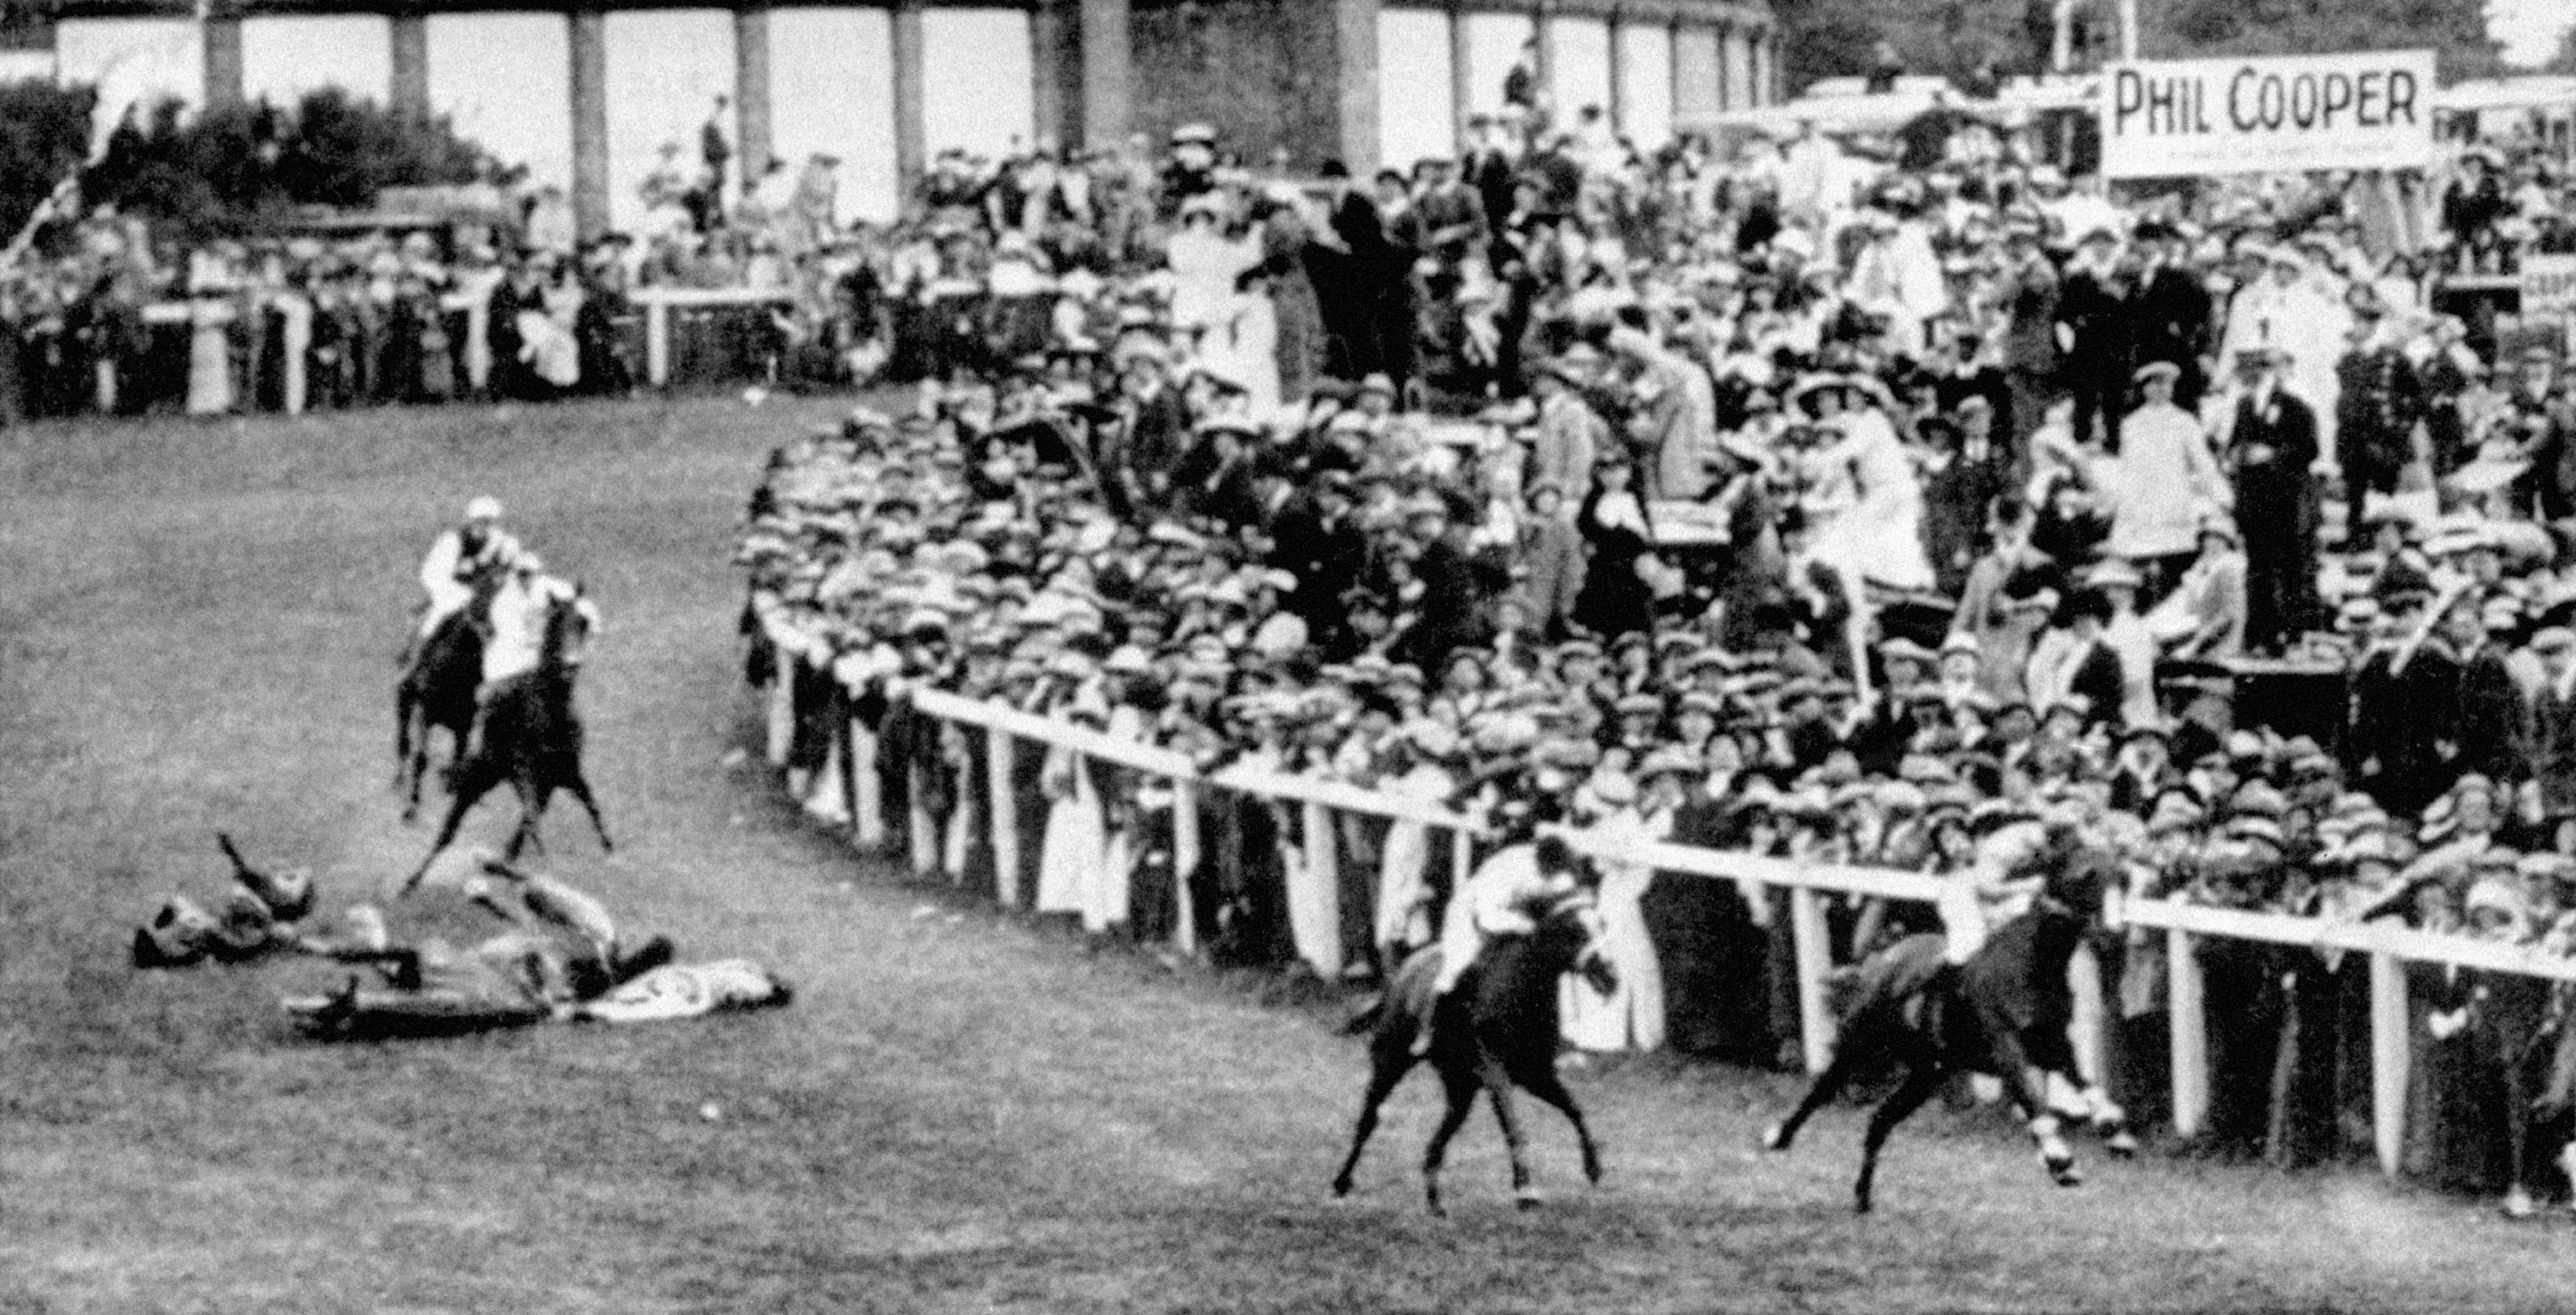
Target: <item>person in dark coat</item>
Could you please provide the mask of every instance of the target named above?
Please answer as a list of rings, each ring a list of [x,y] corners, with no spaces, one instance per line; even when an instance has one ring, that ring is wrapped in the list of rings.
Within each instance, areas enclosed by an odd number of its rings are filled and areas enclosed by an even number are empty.
[[[2352,678],[2346,749],[2356,784],[2394,817],[2413,817],[2449,787],[2443,745],[2456,743],[2452,721],[2460,672],[2445,644],[2436,636],[2418,634],[2427,622],[2410,611],[2397,619],[2396,638],[2366,655]]]
[[[1267,558],[1270,565],[1296,575],[1299,584],[1281,600],[1283,608],[1305,621],[1319,647],[1332,647],[1327,638],[1338,631],[1343,613],[1341,595],[1357,585],[1367,550],[1366,536],[1349,520],[1351,478],[1345,471],[1321,471],[1306,489],[1292,489],[1270,515],[1267,531],[1271,546]]]
[[[2279,375],[2285,358],[2277,349],[2255,348],[2238,353],[2236,368],[2242,390],[2225,458],[2236,485],[2236,518],[2246,541],[2248,605],[2247,648],[2278,650],[2309,629],[2316,612],[2316,544],[2317,492],[2309,469],[2319,452],[2317,420],[2310,406],[2284,386]]]
[[[2041,427],[2047,407],[2060,390],[2061,351],[2057,335],[2062,286],[2058,273],[2041,250],[2036,229],[2015,226],[2007,235],[2010,289],[2002,360],[2009,388],[2008,431],[2001,436],[2012,456],[2015,474],[2025,471],[2029,437]]]
[[[2131,304],[2135,362],[2140,365],[2164,360],[2181,368],[2175,384],[2174,404],[2195,411],[2208,382],[2202,363],[2212,350],[2213,305],[2203,277],[2186,263],[2185,239],[2171,226],[2152,220],[2140,224],[2135,236],[2145,260]]]
[[[2376,332],[2385,310],[2367,284],[2354,285],[2355,346],[2336,367],[2341,391],[2336,405],[2338,459],[2356,507],[2363,492],[2396,493],[2401,472],[2413,457],[2413,429],[2427,416],[2423,391],[2414,367],[2395,342]]]
[[[1449,657],[1459,649],[1483,644],[1489,635],[1475,585],[1472,564],[1450,539],[1452,519],[1447,505],[1435,495],[1423,494],[1408,507],[1407,526],[1417,545],[1410,567],[1418,594],[1399,605],[1414,615],[1400,647],[1400,656],[1426,672],[1445,670]]]
[[[2068,330],[2064,367],[2066,383],[2075,398],[2074,433],[2077,442],[2090,442],[2098,431],[2116,453],[2118,424],[2126,411],[2126,390],[2135,365],[2135,332],[2138,326],[2133,272],[2117,263],[2112,254],[2115,239],[2106,229],[2087,234],[2065,277],[2057,315]]]
[[[1614,449],[1601,457],[1594,489],[1579,508],[1576,526],[1592,549],[1584,586],[1576,601],[1573,615],[1576,624],[1604,638],[1652,628],[1654,595],[1636,569],[1653,545],[1642,502],[1631,487],[1634,470],[1628,455]]]

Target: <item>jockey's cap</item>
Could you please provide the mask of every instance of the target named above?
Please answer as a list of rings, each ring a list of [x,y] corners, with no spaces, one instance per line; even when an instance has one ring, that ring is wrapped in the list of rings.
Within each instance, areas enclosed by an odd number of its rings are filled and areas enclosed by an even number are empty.
[[[503,510],[498,500],[488,495],[479,495],[469,500],[464,511],[464,518],[469,521],[496,521],[502,518]]]

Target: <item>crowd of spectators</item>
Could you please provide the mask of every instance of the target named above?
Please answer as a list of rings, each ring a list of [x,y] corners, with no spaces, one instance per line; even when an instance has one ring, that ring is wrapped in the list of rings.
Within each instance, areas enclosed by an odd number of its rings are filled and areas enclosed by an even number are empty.
[[[2495,229],[2461,226],[2460,190],[2372,176],[2270,177],[2115,204],[1975,120],[1876,153],[1814,133],[1641,154],[1590,115],[1563,132],[1494,120],[1460,158],[1302,188],[1250,174],[1186,128],[1117,241],[1036,163],[937,194],[890,267],[892,356],[929,376],[917,407],[780,449],[742,545],[760,607],[801,639],[807,671],[836,666],[931,815],[954,823],[993,797],[971,730],[906,716],[888,681],[943,687],[1219,763],[1244,762],[1445,803],[1498,832],[1565,818],[1691,844],[1978,878],[1979,837],[2031,815],[2080,828],[2133,895],[2561,944],[2576,894],[2576,554],[2576,427],[2553,336],[2436,310],[2433,271]],[[1787,1057],[1797,1037],[1784,917],[1759,890],[1613,871],[1606,900],[1625,986],[1574,1011],[1585,1044]],[[1365,973],[1429,938],[1451,857],[1420,824],[1335,817],[1342,926],[1299,918],[1288,870],[1317,842],[1296,810],[1249,798],[1206,803],[1206,854],[1184,883],[1219,954],[1281,962],[1326,935]],[[2300,1160],[2354,1149],[2356,1079],[2358,969],[2305,950],[2211,941],[2212,1010],[2225,1089],[2209,1145]],[[1170,790],[1062,751],[1024,768],[1036,906],[1153,937],[1176,918]],[[2417,1130],[2455,1139],[2493,1077],[2493,1049],[2436,1054],[2515,983],[2454,972],[2418,984]],[[2116,1033],[2161,1036],[2163,942],[2140,934],[2102,948]],[[1832,917],[1842,956],[1927,924],[1927,909],[1853,900]],[[2515,209],[2537,239],[2564,240],[2564,178],[2518,155]],[[2114,1046],[2131,1104],[2155,1106],[2157,1045]],[[2421,1153],[2428,1170],[2497,1187],[2494,1166],[2456,1145]],[[848,710],[830,680],[801,701],[815,727]],[[952,869],[995,862],[945,825]],[[2247,707],[2236,693],[2265,678],[2287,693]]]

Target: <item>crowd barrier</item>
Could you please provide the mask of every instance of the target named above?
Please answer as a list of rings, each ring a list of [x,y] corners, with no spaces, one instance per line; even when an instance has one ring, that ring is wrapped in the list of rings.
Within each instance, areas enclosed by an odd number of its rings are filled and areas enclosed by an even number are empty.
[[[1190,880],[1200,855],[1198,792],[1214,788],[1303,807],[1306,861],[1290,865],[1288,910],[1300,956],[1325,981],[1341,975],[1339,923],[1336,811],[1414,822],[1449,834],[1455,872],[1468,872],[1478,823],[1441,807],[1354,786],[1238,765],[1204,773],[1184,754],[947,692],[889,682],[886,696],[939,723],[977,729],[985,735],[990,796],[970,811],[996,856],[999,902],[1006,908],[1027,907],[1030,894],[1020,888],[1022,829],[1012,790],[1016,749],[1023,741],[1109,762],[1170,783],[1174,799],[1175,951],[1197,952]],[[2351,923],[2157,900],[2121,900],[2114,894],[2107,912],[2112,927],[2163,933],[2168,992],[2172,1126],[2186,1139],[2202,1130],[2211,1106],[2211,1043],[2199,943],[2208,937],[2368,956],[2373,1141],[2384,1173],[2399,1172],[2411,1047],[2407,962],[2576,982],[2576,962],[2532,948],[2422,932],[2387,923]],[[1831,1058],[1835,1025],[1826,986],[1834,964],[1823,900],[1831,896],[1931,902],[1941,879],[1904,871],[1838,866],[1567,831],[1567,840],[1596,860],[1783,891],[1794,949],[1801,1053],[1809,1072],[1820,1071]],[[799,677],[830,679],[854,700],[866,688],[866,668],[796,630],[765,597],[753,609],[775,658],[765,690],[768,762],[785,769],[797,730]],[[876,731],[854,714],[836,732],[820,768],[790,772],[790,790],[800,798],[846,799],[853,838],[861,849],[880,850],[889,839]],[[2098,1085],[2104,1072],[2104,974],[2087,949],[2070,966],[2078,1066]],[[924,791],[907,781],[909,862],[916,875],[934,875],[945,866],[942,822],[923,811]]]

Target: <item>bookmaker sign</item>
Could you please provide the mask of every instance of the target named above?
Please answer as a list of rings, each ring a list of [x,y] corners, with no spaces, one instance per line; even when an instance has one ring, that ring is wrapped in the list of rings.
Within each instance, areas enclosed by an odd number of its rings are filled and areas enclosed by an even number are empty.
[[[2329,55],[2119,63],[2109,67],[2102,82],[2100,107],[2104,177],[2150,177],[2318,169],[2404,169],[2425,167],[2433,157],[2434,54],[2427,49]]]

